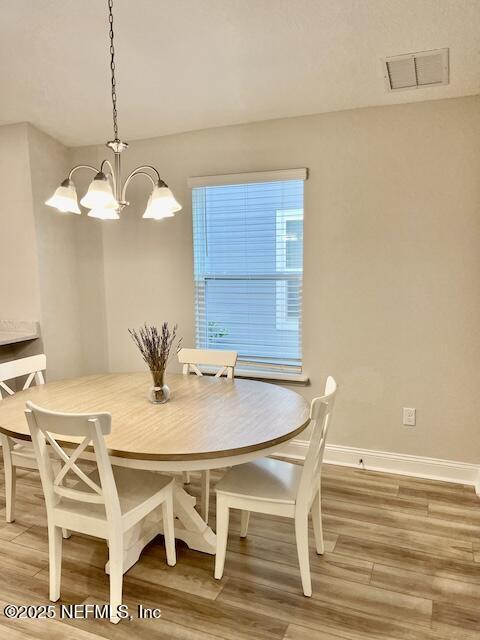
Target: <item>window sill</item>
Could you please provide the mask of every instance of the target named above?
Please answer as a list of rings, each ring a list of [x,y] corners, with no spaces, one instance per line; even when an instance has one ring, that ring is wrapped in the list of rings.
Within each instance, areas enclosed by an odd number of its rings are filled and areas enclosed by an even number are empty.
[[[308,375],[304,373],[292,374],[281,372],[277,372],[266,370],[254,369],[250,369],[239,366],[235,366],[235,377],[238,378],[252,379],[262,381],[283,382],[291,384],[296,384],[300,386],[308,386],[310,383]],[[214,368],[202,367],[202,372],[208,375],[216,373]]]

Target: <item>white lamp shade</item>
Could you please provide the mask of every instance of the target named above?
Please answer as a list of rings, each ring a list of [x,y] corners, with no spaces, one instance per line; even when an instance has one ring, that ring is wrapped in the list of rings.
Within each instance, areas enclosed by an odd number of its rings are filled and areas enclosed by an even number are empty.
[[[96,208],[89,211],[87,215],[90,217],[99,219],[104,220],[119,220],[118,209],[111,207],[106,207],[104,208]]]
[[[143,218],[159,220],[164,218],[173,217],[175,213],[181,210],[182,206],[177,202],[170,189],[166,186],[155,186],[149,199]]]
[[[118,204],[114,196],[110,183],[104,174],[98,173],[90,185],[86,195],[81,199],[80,203],[85,207],[94,210],[108,208],[117,208]]]
[[[62,212],[68,212],[78,214],[82,213],[81,212],[78,206],[76,190],[74,184],[69,180],[65,180],[60,187],[58,187],[53,195],[44,203],[47,205],[55,208]]]

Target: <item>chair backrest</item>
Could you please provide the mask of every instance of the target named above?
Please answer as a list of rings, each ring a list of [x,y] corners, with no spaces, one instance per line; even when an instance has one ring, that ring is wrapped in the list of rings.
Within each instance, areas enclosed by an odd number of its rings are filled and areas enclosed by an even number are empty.
[[[35,450],[47,507],[47,511],[55,508],[61,498],[96,504],[105,504],[107,519],[115,519],[120,517],[120,505],[112,470],[105,443],[104,436],[111,432],[111,413],[85,414],[72,414],[55,412],[44,409],[28,401],[25,412]],[[76,463],[79,457],[91,443],[93,446],[100,484],[83,472]],[[83,482],[88,491],[66,486],[65,480],[69,473]],[[73,453],[68,446],[67,451],[58,443],[62,436],[82,438],[78,445],[72,444]],[[51,454],[60,460],[60,470],[52,465]]]
[[[14,391],[6,384],[6,380],[11,380],[23,376],[28,376],[23,386],[23,390],[29,388],[34,379],[37,384],[44,384],[44,379],[42,371],[46,370],[46,358],[45,354],[40,354],[21,359],[0,363],[0,401],[2,398],[2,389],[9,395],[14,395]]]
[[[214,377],[220,377],[225,373],[231,380],[234,376],[234,370],[237,360],[238,355],[236,351],[208,350],[188,348],[182,348],[178,353],[178,360],[183,366],[183,373],[187,375],[192,372],[201,377],[203,374],[198,365],[202,365],[216,367],[220,367]]]
[[[337,389],[337,384],[333,377],[328,376],[323,396],[313,399],[311,403],[310,417],[312,426],[312,431],[307,454],[305,459],[297,497],[297,503],[305,502],[308,509],[319,488],[320,484],[320,477],[326,441],[336,397]]]

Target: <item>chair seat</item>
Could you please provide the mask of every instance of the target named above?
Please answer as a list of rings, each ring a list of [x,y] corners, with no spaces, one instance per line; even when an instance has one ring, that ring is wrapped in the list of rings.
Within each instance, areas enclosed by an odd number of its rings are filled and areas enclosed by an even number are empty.
[[[236,466],[228,470],[224,476],[217,484],[215,488],[217,492],[223,493],[234,496],[252,497],[261,500],[293,504],[295,501],[301,477],[302,466],[269,458],[263,458],[252,462]]]
[[[151,498],[175,480],[170,476],[164,476],[155,472],[117,467],[112,467],[113,474],[118,493],[121,513],[122,517],[126,516],[137,507]],[[106,520],[105,505],[83,502],[62,497],[54,509],[102,520]],[[78,481],[72,488],[82,491],[91,491],[85,483]],[[98,470],[96,468],[89,476],[94,482],[100,485]]]

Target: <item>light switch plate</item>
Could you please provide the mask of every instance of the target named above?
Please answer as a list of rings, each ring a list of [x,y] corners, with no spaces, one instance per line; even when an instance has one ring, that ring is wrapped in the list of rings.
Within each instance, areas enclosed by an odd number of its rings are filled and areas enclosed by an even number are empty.
[[[416,409],[414,408],[410,408],[404,407],[403,410],[403,424],[406,426],[415,426],[416,424]]]

